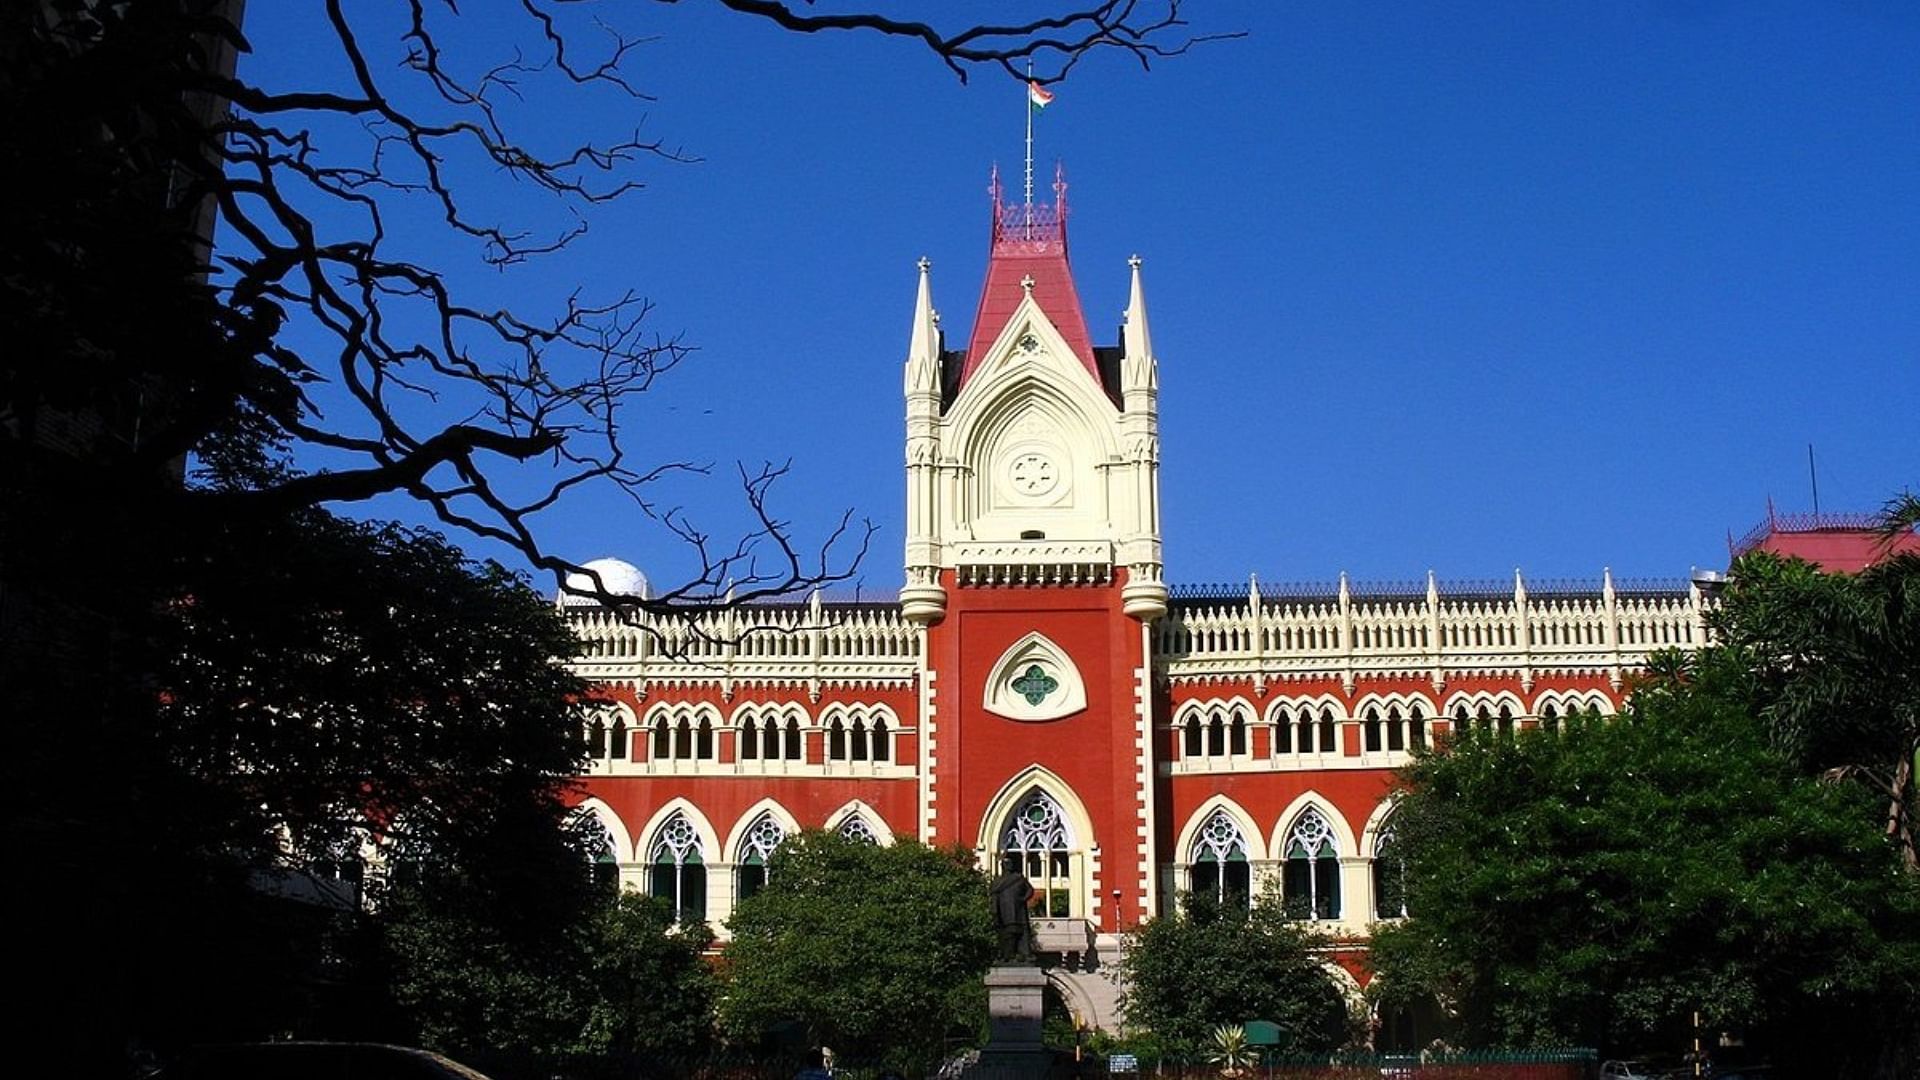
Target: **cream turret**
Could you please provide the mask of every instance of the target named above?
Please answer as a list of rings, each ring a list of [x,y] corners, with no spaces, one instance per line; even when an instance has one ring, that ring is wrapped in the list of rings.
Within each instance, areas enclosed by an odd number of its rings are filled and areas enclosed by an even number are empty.
[[[1121,370],[1122,410],[1120,422],[1125,458],[1122,470],[1131,489],[1131,497],[1118,503],[1132,514],[1120,541],[1117,557],[1127,568],[1128,578],[1122,595],[1125,613],[1148,622],[1166,613],[1168,593],[1163,581],[1158,498],[1157,359],[1152,350],[1141,272],[1142,260],[1136,255],[1129,259],[1131,274],[1129,301],[1125,316]]]
[[[942,346],[938,314],[931,302],[930,261],[922,257],[918,264],[918,287],[905,371],[906,425],[906,581],[900,595],[903,617],[921,626],[941,619],[946,609],[946,596],[939,580],[941,547],[936,518],[936,463],[939,456],[939,422]]]

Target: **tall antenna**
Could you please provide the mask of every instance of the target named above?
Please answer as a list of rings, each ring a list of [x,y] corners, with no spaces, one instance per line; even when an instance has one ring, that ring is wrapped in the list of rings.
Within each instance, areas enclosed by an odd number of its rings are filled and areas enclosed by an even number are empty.
[[[1813,507],[1816,528],[1819,524],[1819,502],[1817,478],[1815,463],[1814,445],[1809,443],[1808,448],[1809,470]]]

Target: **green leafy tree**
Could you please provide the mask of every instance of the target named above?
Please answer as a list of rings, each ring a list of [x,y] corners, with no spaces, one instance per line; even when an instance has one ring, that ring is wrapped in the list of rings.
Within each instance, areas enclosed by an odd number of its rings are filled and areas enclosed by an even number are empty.
[[[713,1037],[715,978],[704,953],[713,940],[704,926],[677,925],[670,906],[662,900],[624,891],[598,912],[589,928],[588,968],[595,991],[581,1047],[583,1051],[620,1058],[694,1055],[709,1048]]]
[[[473,563],[435,533],[305,511],[199,523],[166,576],[178,586],[157,620],[154,724],[142,734],[143,802],[169,810],[141,858],[147,887],[166,902],[136,906],[122,920],[135,992],[152,1032],[175,1039],[259,1036],[271,1031],[400,1033],[455,1048],[498,1031],[504,1043],[552,1045],[558,1038],[541,1026],[564,1023],[576,1037],[580,1021],[553,1013],[592,1000],[591,993],[528,975],[557,956],[599,903],[586,878],[584,849],[565,827],[564,789],[579,760],[582,682],[563,667],[575,641],[552,607],[499,565]],[[368,850],[382,846],[401,886],[381,898],[375,947],[366,947],[351,896],[321,919],[307,906],[259,897],[262,875],[299,893],[310,874],[358,880]],[[262,956],[247,936],[293,943],[242,970],[224,958]],[[464,1009],[433,1008],[432,980],[472,999]],[[394,1007],[340,1009],[349,996]]]
[[[1780,745],[1806,769],[1858,780],[1883,796],[1883,827],[1896,841],[1908,870],[1920,871],[1915,838],[1916,761],[1920,759],[1920,554],[1896,552],[1856,575],[1828,574],[1805,562],[1758,551],[1737,561],[1715,622],[1722,637],[1755,670],[1758,707]],[[1884,515],[1891,536],[1920,522],[1920,501],[1909,494],[1890,503]]]
[[[927,1064],[939,1056],[950,1033],[975,1033],[984,1017],[983,978],[994,952],[986,879],[963,849],[935,849],[908,840],[882,847],[818,830],[791,836],[770,859],[767,886],[739,904],[729,924],[733,937],[724,950],[726,983],[720,1009],[721,1024],[734,1038],[751,1041],[785,1024],[804,1024],[810,1043],[830,1046],[844,1058],[887,1061],[902,1066]]]
[[[1248,908],[1189,895],[1177,912],[1149,920],[1129,937],[1119,967],[1122,1015],[1131,1034],[1151,1034],[1168,1052],[1190,1056],[1207,1051],[1218,1029],[1256,1019],[1274,1021],[1281,1030],[1281,1053],[1318,1053],[1336,1048],[1347,1040],[1347,1016],[1340,995],[1314,953],[1321,939],[1285,915],[1280,897],[1268,889]]]
[[[535,817],[522,823],[524,830],[496,829],[489,845],[472,836],[454,858],[429,850],[412,852],[390,866],[393,884],[385,891],[372,926],[376,952],[366,959],[367,990],[391,1001],[391,1015],[381,1018],[398,1039],[475,1063],[496,1055],[522,1061],[556,1062],[581,1048],[585,1018],[598,1001],[589,966],[588,936],[595,907],[583,860],[551,840],[560,833],[556,822]],[[477,857],[491,845],[500,859],[490,862]]]
[[[397,889],[378,921],[384,987],[395,1004],[394,1030],[401,1037],[469,1061],[551,1069],[591,1061],[610,1063],[698,1055],[712,1045],[713,975],[702,953],[712,942],[704,928],[677,927],[667,906],[650,896],[592,891],[589,904],[570,906],[575,895],[563,886],[529,893],[473,873],[433,867]],[[581,863],[547,868],[562,880],[582,880]],[[499,917],[509,889],[515,894],[512,919]]]
[[[170,646],[157,676],[162,699],[155,739],[173,767],[220,799],[228,850],[291,851],[294,860],[336,861],[357,848],[369,827],[451,858],[469,838],[496,839],[489,818],[536,808],[558,827],[560,791],[580,763],[583,682],[563,665],[578,645],[552,606],[497,563],[473,563],[437,533],[384,523],[351,522],[317,509],[205,526],[173,570],[180,587],[164,627]]]
[[[1892,848],[1862,817],[1862,791],[1809,779],[1773,748],[1752,709],[1752,676],[1733,652],[1712,649],[1635,692],[1630,712],[1615,719],[1573,718],[1560,733],[1520,732],[1515,738],[1467,732],[1406,768],[1395,833],[1407,863],[1411,920],[1377,931],[1371,957],[1389,1001],[1429,994],[1454,1009],[1466,1045],[1586,1044],[1625,1049],[1676,1044],[1693,1009],[1711,1029],[1740,1028],[1786,1057],[1803,1048],[1796,1033],[1820,1030],[1823,1075],[1844,1059],[1857,1076],[1898,1068],[1920,996],[1920,887],[1901,870]]]

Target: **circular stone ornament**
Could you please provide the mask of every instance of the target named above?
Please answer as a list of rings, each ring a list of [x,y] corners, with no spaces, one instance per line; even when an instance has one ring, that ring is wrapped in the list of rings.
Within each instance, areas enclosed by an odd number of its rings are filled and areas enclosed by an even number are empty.
[[[1021,497],[1038,498],[1050,493],[1060,484],[1060,469],[1048,455],[1037,451],[1026,451],[1013,456],[1008,467],[1008,479],[1013,491]]]

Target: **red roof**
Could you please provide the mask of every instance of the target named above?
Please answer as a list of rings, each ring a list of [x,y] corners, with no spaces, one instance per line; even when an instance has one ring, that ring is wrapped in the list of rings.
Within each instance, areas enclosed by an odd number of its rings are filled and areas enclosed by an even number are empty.
[[[995,207],[989,263],[960,380],[961,387],[986,358],[986,353],[1003,331],[1026,294],[1025,280],[1031,279],[1034,299],[1097,383],[1099,376],[1089,334],[1069,266],[1067,246],[1065,184],[1057,175],[1054,187],[1056,202],[1051,204],[1002,203],[997,171],[990,189]]]
[[[1890,545],[1878,529],[1878,516],[1868,514],[1769,514],[1769,518],[1731,546],[1734,558],[1756,549],[1783,556],[1800,558],[1830,572],[1855,573],[1897,552],[1920,554],[1920,536],[1910,532],[1896,536]]]

